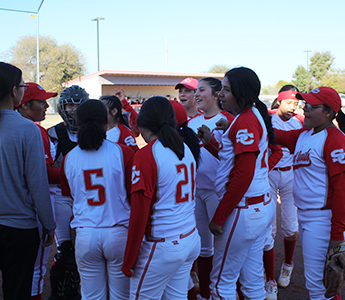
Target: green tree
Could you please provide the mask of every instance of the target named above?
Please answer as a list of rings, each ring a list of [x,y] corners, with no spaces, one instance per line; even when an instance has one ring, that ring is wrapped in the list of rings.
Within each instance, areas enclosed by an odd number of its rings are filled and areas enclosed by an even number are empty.
[[[40,57],[40,83],[47,91],[60,93],[63,89],[61,83],[77,78],[84,75],[86,70],[85,65],[85,61],[81,53],[73,46],[69,44],[64,44],[59,46],[54,38],[47,36],[41,36],[39,39],[40,49],[39,53]],[[35,36],[26,36],[19,39],[14,46],[9,49],[10,50],[2,55],[7,61],[19,67],[23,72],[23,80],[29,82],[36,82],[37,76],[37,61],[36,38]]]
[[[321,82],[323,78],[329,71],[334,61],[334,58],[329,51],[325,52],[317,52],[311,57],[310,62],[310,71],[317,86]]]
[[[307,92],[307,70],[301,65],[299,65],[295,71],[292,77],[293,78],[292,83],[302,92]],[[310,91],[312,86],[311,81],[311,77],[309,74],[308,90]]]
[[[342,93],[345,94],[345,69],[339,69],[337,70],[332,70],[325,75],[320,83],[320,86],[328,86],[334,88],[338,93]]]
[[[280,89],[284,86],[289,84],[293,85],[293,83],[291,81],[289,82],[282,80],[280,80],[276,85],[277,93],[278,93]]]
[[[222,65],[214,64],[208,71],[208,73],[223,73],[227,72],[230,68],[226,65]]]

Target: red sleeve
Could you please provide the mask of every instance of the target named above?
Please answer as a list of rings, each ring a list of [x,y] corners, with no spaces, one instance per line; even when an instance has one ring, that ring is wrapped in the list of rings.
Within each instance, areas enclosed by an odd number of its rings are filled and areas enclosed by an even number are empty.
[[[144,195],[143,191],[138,191],[133,193],[132,194],[132,201],[128,234],[126,247],[125,252],[123,265],[121,271],[129,278],[132,274],[131,268],[133,270],[136,263],[145,231],[147,222],[148,220],[151,202],[151,199]]]
[[[125,97],[121,102],[124,110],[130,113],[130,123],[131,129],[135,137],[138,137],[140,134],[140,132],[137,124],[136,121],[138,114],[128,102]]]
[[[120,130],[120,135],[118,143],[120,143],[129,147],[135,152],[139,149],[136,142],[135,137],[133,133],[129,128],[122,124],[119,124],[118,127]]]
[[[271,154],[268,159],[269,169],[270,172],[280,160],[283,156],[283,154],[281,146],[277,145],[272,145],[274,144],[269,143],[269,147],[271,150]]]
[[[41,134],[43,142],[45,154],[46,164],[48,179],[49,183],[54,184],[59,184],[60,182],[60,168],[54,166],[54,161],[52,158],[50,148],[50,142],[49,137],[47,132],[42,126],[38,125],[41,131]]]
[[[120,144],[118,145],[122,148],[123,156],[125,171],[125,182],[127,194],[127,199],[130,204],[131,204],[131,186],[132,168],[134,153],[134,151],[130,148],[126,146]]]
[[[330,177],[330,186],[333,188],[332,205],[331,232],[331,240],[335,240],[340,241],[344,240],[345,224],[345,195],[343,189],[344,184],[345,180],[345,172],[343,172]]]
[[[68,154],[64,157],[63,158],[60,170],[61,182],[61,194],[64,196],[68,196],[72,197],[70,189],[67,178],[66,177],[64,169],[65,165],[65,160]]]
[[[341,132],[334,126],[327,129],[328,135],[324,145],[324,154],[329,176],[329,201],[326,206],[332,206],[331,233],[331,240],[344,240],[345,222],[345,195],[343,186],[345,181],[345,138],[342,132]]]
[[[295,150],[295,148],[299,135],[305,130],[307,130],[303,128],[298,130],[291,130],[287,131],[276,129],[274,128],[275,139],[277,143],[278,144],[289,149],[290,153],[293,154]]]
[[[248,189],[252,181],[254,176],[257,154],[256,152],[246,152],[235,156],[234,174],[221,201],[220,202],[212,220],[217,226],[222,226],[225,221],[235,208],[241,200]]]
[[[218,159],[219,145],[219,144],[216,139],[212,136],[212,138],[210,142],[208,142],[210,143],[204,146],[206,150],[208,150],[212,155]]]

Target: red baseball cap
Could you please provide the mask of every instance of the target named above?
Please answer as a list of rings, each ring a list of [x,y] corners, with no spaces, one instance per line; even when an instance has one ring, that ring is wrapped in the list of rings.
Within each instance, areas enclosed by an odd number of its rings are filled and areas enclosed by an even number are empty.
[[[184,79],[179,83],[175,86],[175,89],[179,89],[179,88],[181,85],[186,87],[187,88],[191,90],[195,90],[197,87],[199,81],[197,79],[189,77],[188,77]]]
[[[36,83],[29,82],[25,84],[27,84],[29,85],[28,89],[25,92],[22,100],[19,105],[16,106],[16,108],[20,106],[25,103],[29,102],[31,100],[46,100],[52,97],[58,96],[57,95],[57,93],[47,92],[39,85]]]
[[[173,107],[175,114],[175,118],[177,122],[177,127],[180,127],[183,123],[187,121],[187,114],[185,109],[184,106],[177,101],[175,100],[169,100]]]
[[[338,93],[333,88],[329,87],[317,87],[310,92],[308,93],[297,93],[296,96],[297,99],[304,100],[309,104],[314,105],[320,105],[325,104],[330,107],[336,112],[338,112],[341,108],[341,99]]]

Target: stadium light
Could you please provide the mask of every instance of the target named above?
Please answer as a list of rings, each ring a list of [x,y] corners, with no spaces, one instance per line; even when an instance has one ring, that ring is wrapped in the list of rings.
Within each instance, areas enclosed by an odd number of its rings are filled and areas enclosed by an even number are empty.
[[[99,22],[100,20],[104,20],[104,18],[98,17],[90,20],[92,21],[96,21],[97,23],[97,57],[98,67],[98,71],[100,71],[100,67],[99,54]]]

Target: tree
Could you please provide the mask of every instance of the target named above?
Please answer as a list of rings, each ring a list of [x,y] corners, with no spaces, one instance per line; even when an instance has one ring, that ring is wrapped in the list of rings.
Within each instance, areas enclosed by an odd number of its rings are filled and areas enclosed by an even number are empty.
[[[338,93],[342,93],[345,94],[345,69],[341,69],[343,70],[332,70],[325,75],[322,80],[320,84],[320,86],[328,86],[334,88]]]
[[[84,75],[86,70],[83,56],[75,47],[69,44],[58,45],[56,39],[46,36],[41,36],[39,39],[40,49],[39,53],[40,57],[40,83],[47,91],[60,93],[63,89],[61,83],[77,78]],[[35,36],[26,36],[19,39],[15,45],[11,47],[9,51],[3,55],[9,63],[13,64],[20,68],[23,72],[23,77],[24,81],[32,82],[36,82],[37,76],[37,61],[36,38]]]
[[[331,68],[332,65],[334,61],[334,58],[329,51],[325,52],[317,52],[311,57],[310,62],[310,71],[313,77],[317,84],[318,86],[320,82],[321,82],[323,78],[328,72]]]
[[[301,92],[307,92],[307,70],[301,65],[299,65],[294,73],[292,77],[293,78],[292,82],[300,91]],[[309,81],[308,85],[310,91],[311,89],[311,76],[309,76]]]
[[[215,64],[209,69],[208,73],[224,73],[228,71],[229,69],[230,68],[226,65],[219,65]]]

